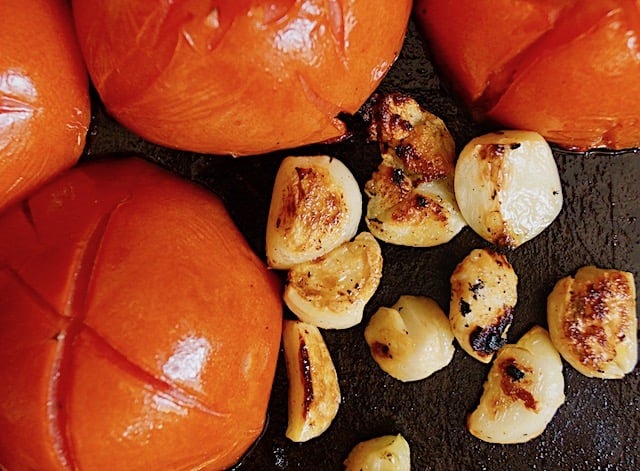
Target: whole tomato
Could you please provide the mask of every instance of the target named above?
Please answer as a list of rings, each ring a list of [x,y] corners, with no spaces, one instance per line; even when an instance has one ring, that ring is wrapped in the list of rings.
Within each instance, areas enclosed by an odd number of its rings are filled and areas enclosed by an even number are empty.
[[[415,14],[436,63],[453,88],[465,101],[476,118],[495,122],[505,127],[538,131],[548,140],[568,149],[581,150],[600,147],[620,149],[640,146],[640,2],[625,0],[416,0]]]
[[[65,0],[0,0],[0,210],[63,170],[75,164],[83,150],[90,119],[89,82],[74,32],[74,27],[69,6]]]
[[[0,217],[0,377],[0,468],[4,470],[77,470],[96,471],[224,469],[235,464],[263,431],[279,348],[282,317],[280,283],[251,250],[218,198],[208,191],[138,158],[81,163],[35,191],[24,202],[9,207]]]
[[[204,153],[241,155],[262,153],[340,138],[345,134],[345,126],[339,115],[355,113],[382,79],[400,52],[407,26],[412,2],[408,0],[180,0],[72,0],[79,39],[91,77],[109,113],[125,126],[144,138],[161,145]]]

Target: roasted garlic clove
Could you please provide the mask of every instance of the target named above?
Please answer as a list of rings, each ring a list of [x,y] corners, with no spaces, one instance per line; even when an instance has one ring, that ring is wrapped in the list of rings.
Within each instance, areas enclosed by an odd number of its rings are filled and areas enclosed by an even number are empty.
[[[579,269],[574,277],[569,276],[558,281],[548,298],[547,307],[547,317],[551,339],[563,358],[573,367],[581,373],[589,377],[612,379],[621,378],[634,369],[638,359],[636,303],[636,292],[633,274],[624,271],[603,269],[592,266],[586,266]]]
[[[408,471],[411,469],[410,450],[409,444],[401,434],[396,435],[388,435],[382,436],[361,442],[354,447],[344,462],[345,471]]]
[[[352,241],[344,243],[324,256],[311,261],[293,266],[289,271],[283,298],[290,310],[301,320],[325,329],[342,329],[351,327],[361,322],[365,306],[375,292],[380,283],[383,262],[380,245],[370,233],[362,232]]]
[[[283,329],[283,348],[288,380],[288,426],[285,434],[291,441],[304,442],[321,435],[330,425],[338,412],[341,397],[336,370],[324,340],[318,328],[300,321],[284,320]]]
[[[313,156],[309,157],[288,157],[283,160],[276,176],[271,200],[266,232],[266,254],[269,267],[285,270],[296,264],[314,259],[327,253],[353,237],[356,233],[362,213],[362,195],[358,184],[350,170],[339,160],[326,156]]]
[[[383,160],[378,169],[364,187],[369,198],[365,221],[371,233],[379,239],[392,244],[421,247],[433,246],[445,243],[452,239],[466,224],[460,213],[455,200],[453,182],[455,154],[455,144],[443,121],[425,110],[412,98],[399,94],[375,95],[367,105],[365,115],[369,123],[369,138],[379,142]]]
[[[473,357],[485,363],[490,362],[495,352],[507,342],[506,334],[512,322],[514,309],[517,302],[517,276],[506,256],[487,249],[475,249],[458,264],[451,277],[451,296],[449,318],[454,336],[462,348]]]
[[[499,350],[488,374],[478,406],[467,418],[467,427],[471,434],[484,441],[492,443],[511,444],[525,442],[541,435],[565,399],[561,358],[552,343],[546,330],[539,326],[534,326],[514,345],[510,343]]]
[[[547,142],[537,133],[529,131],[501,131],[484,135],[471,140],[460,153],[455,170],[455,196],[465,220],[473,230],[486,240],[499,246],[514,248],[533,238],[549,226],[561,211],[563,200],[561,185],[557,168],[552,152]]]
[[[404,295],[390,308],[382,307],[371,317],[364,334],[374,359],[383,371],[401,381],[413,381],[423,379],[449,364],[453,357],[455,349],[453,345],[454,338],[446,314],[434,300],[427,297]]]

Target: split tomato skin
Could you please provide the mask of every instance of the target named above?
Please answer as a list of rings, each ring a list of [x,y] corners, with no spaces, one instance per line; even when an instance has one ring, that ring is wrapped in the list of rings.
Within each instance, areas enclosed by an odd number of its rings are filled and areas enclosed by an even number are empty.
[[[63,0],[0,0],[0,210],[21,198],[36,187],[77,162],[83,150],[90,119],[90,105],[88,76],[76,38],[69,3]]]
[[[253,252],[235,226],[220,200],[209,192],[141,159],[132,158],[82,163],[36,191],[23,203],[9,207],[0,218],[0,295],[3,300],[0,327],[0,467],[9,471],[28,469],[66,470],[197,469],[207,464],[211,469],[225,469],[236,463],[262,432],[278,354],[282,319],[281,286],[279,280]]]
[[[475,119],[496,123],[505,128],[535,130],[550,141],[566,149],[581,151],[595,148],[626,149],[640,146],[640,6],[636,1],[608,0],[593,2],[586,0],[519,0],[511,2],[499,0],[459,1],[418,0],[415,5],[415,16],[435,62],[445,78],[468,106]]]
[[[260,154],[344,137],[347,128],[338,115],[355,113],[381,81],[400,52],[411,12],[411,0],[358,2],[341,0],[222,0],[215,2],[200,0],[169,2],[161,0],[73,0],[73,7],[78,36],[91,77],[109,113],[126,127],[148,140],[164,146],[211,154]]]

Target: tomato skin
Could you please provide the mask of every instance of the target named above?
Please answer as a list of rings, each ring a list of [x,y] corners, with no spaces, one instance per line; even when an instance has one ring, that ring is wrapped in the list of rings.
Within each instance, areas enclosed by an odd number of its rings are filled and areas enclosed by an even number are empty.
[[[83,150],[90,119],[90,106],[88,77],[76,39],[69,4],[64,0],[0,0],[0,210],[63,170],[75,164]]]
[[[278,353],[282,320],[281,289],[279,280],[250,249],[217,196],[138,158],[81,163],[36,191],[24,203],[9,207],[0,218],[0,294],[3,300],[0,331],[0,467],[12,471],[27,469],[130,470],[200,469],[205,463],[218,470],[233,466],[263,430]]]
[[[337,118],[340,113],[355,113],[374,90],[399,54],[407,27],[411,6],[411,0],[371,0],[367,2],[330,0],[188,0],[177,2],[161,0],[73,0],[73,10],[79,38],[91,77],[108,111],[125,126],[146,139],[168,147],[213,154],[257,154],[340,138],[345,134],[345,124]]]
[[[607,0],[592,2],[585,0],[509,0],[450,1],[418,0],[415,5],[416,18],[437,65],[477,119],[490,121],[509,128],[536,130],[548,140],[568,149],[582,151],[594,148],[626,149],[640,146],[640,5],[637,1]]]

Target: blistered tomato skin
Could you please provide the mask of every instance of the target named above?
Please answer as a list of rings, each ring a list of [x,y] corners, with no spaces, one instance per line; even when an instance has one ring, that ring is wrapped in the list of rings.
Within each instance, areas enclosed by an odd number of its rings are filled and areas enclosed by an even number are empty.
[[[32,469],[63,470],[201,469],[205,464],[216,470],[232,467],[263,430],[280,341],[282,306],[278,280],[252,252],[215,196],[146,162],[133,158],[78,166],[2,214],[0,240],[0,377],[0,468],[10,470]]]
[[[553,2],[541,0],[500,0],[458,1],[418,0],[415,5],[416,17],[437,65],[478,119],[496,122],[503,128],[535,130],[548,140],[568,149],[585,150],[592,148],[624,149],[640,146],[640,6],[638,2],[619,0],[592,1],[584,0],[564,0]]]
[[[73,5],[78,34],[91,77],[108,111],[124,125],[149,140],[170,147],[217,154],[255,154],[340,138],[345,134],[345,124],[337,118],[339,113],[355,113],[382,79],[396,58],[402,46],[411,7],[410,0],[357,2],[344,0],[226,0],[215,2],[200,0],[169,2],[162,0],[74,0]]]

